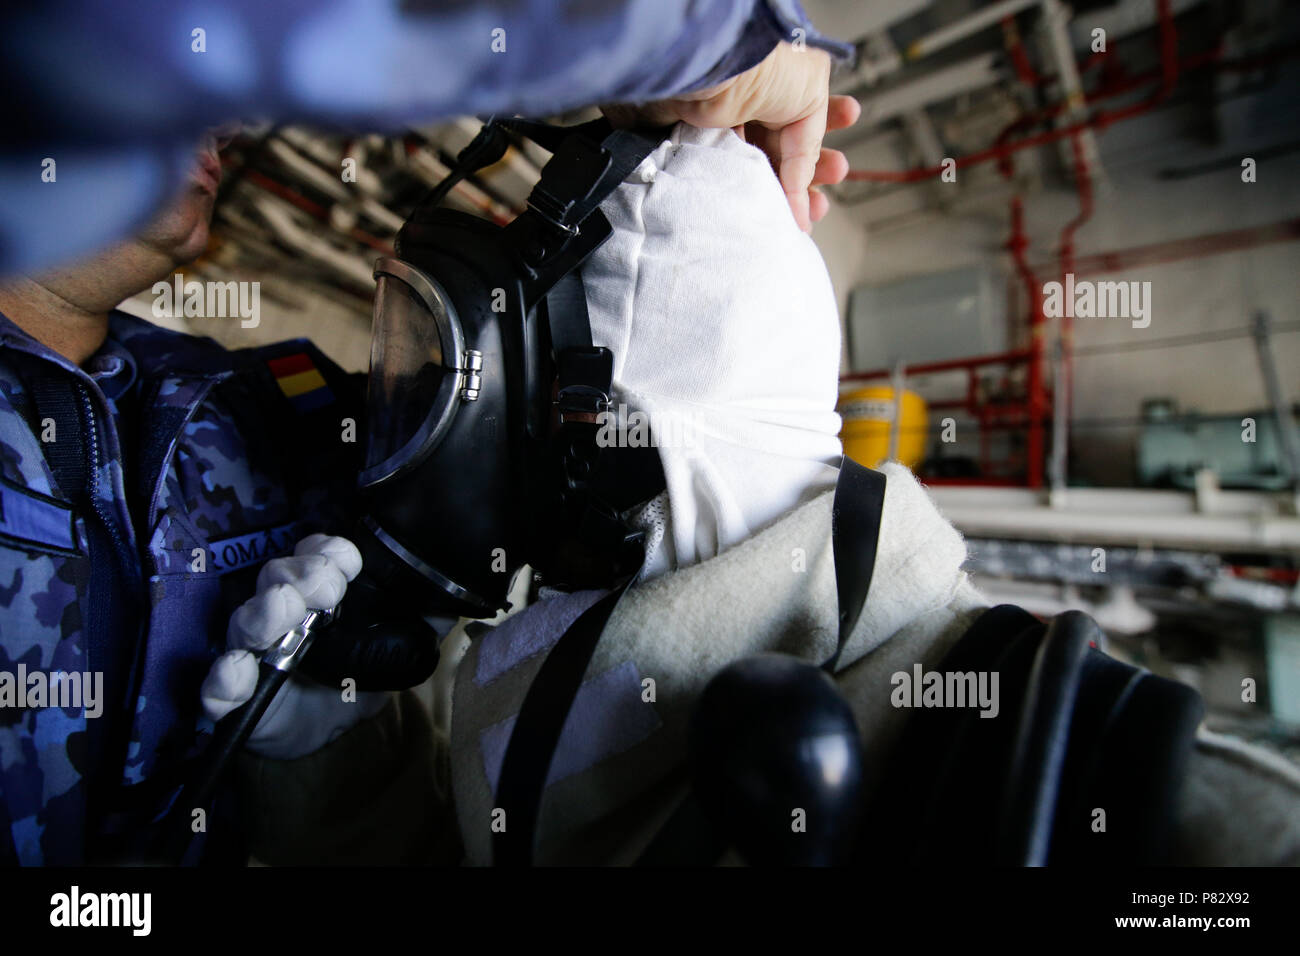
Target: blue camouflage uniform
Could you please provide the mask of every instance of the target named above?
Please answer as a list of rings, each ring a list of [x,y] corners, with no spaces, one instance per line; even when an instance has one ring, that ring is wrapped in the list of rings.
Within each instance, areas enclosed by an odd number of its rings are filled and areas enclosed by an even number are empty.
[[[260,349],[227,351],[211,340],[167,331],[122,313],[112,314],[107,341],[80,369],[0,317],[0,672],[102,672],[103,715],[88,719],[84,707],[0,707],[0,863],[67,864],[140,858],[154,824],[173,800],[213,729],[200,710],[199,687],[213,659],[223,651],[229,614],[254,593],[257,570],[267,558],[291,552],[298,539],[317,530],[346,534],[358,461],[345,418],[360,422],[360,384],[302,339]],[[207,831],[208,860],[219,851],[239,859],[238,812],[227,797],[213,811]]]
[[[814,30],[798,0],[511,0],[507,2],[410,2],[406,0],[233,0],[179,6],[172,0],[43,0],[38,4],[11,4],[0,37],[0,87],[23,92],[0,100],[0,273],[39,269],[130,235],[185,182],[193,163],[193,146],[204,129],[240,116],[309,119],[325,126],[394,131],[470,113],[545,116],[600,102],[646,102],[713,85],[756,65],[782,40],[819,48],[846,63],[855,50]],[[204,29],[205,51],[192,51],[192,30]],[[53,182],[41,178],[49,162],[56,162]]]

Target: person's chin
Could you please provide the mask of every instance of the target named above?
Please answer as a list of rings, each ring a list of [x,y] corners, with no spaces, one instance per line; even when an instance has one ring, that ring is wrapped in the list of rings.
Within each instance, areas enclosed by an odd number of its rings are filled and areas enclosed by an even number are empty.
[[[172,257],[178,265],[188,263],[199,257],[207,248],[210,233],[207,222],[199,222],[189,235],[173,246],[171,253]]]
[[[209,192],[195,188],[191,190],[174,206],[153,222],[140,237],[145,243],[168,256],[178,265],[192,261],[205,251],[209,238],[213,199]]]

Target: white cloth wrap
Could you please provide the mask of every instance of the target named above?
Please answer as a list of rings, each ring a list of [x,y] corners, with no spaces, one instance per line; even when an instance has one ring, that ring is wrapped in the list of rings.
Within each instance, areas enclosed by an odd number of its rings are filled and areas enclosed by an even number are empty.
[[[601,206],[614,232],[583,268],[594,344],[609,347],[615,354],[614,400],[646,416],[656,433],[667,482],[668,505],[662,544],[650,555],[645,577],[709,559],[765,527],[791,509],[833,486],[841,450],[836,402],[840,347],[839,315],[825,265],[812,239],[797,227],[777,179],[764,155],[729,130],[703,130],[681,124]]]

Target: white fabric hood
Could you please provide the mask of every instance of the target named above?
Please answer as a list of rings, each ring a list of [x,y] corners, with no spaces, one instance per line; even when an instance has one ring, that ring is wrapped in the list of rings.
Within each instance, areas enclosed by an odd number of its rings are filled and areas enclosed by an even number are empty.
[[[832,487],[841,450],[837,413],[840,326],[831,283],[817,246],[795,223],[779,183],[764,154],[729,130],[701,130],[681,123],[602,206],[614,232],[583,268],[594,342],[615,352],[614,401],[646,416],[657,433],[667,481],[667,503],[662,542],[650,553],[647,576],[708,559],[755,533],[797,505]]]

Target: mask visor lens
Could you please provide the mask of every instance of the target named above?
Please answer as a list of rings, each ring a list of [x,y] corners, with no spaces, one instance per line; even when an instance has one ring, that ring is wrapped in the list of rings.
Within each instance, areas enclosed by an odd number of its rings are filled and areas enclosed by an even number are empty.
[[[456,390],[459,326],[443,290],[421,273],[398,261],[383,260],[376,268],[377,278],[368,397],[369,431],[365,466],[371,480],[377,480],[410,463],[432,447],[449,421]]]

